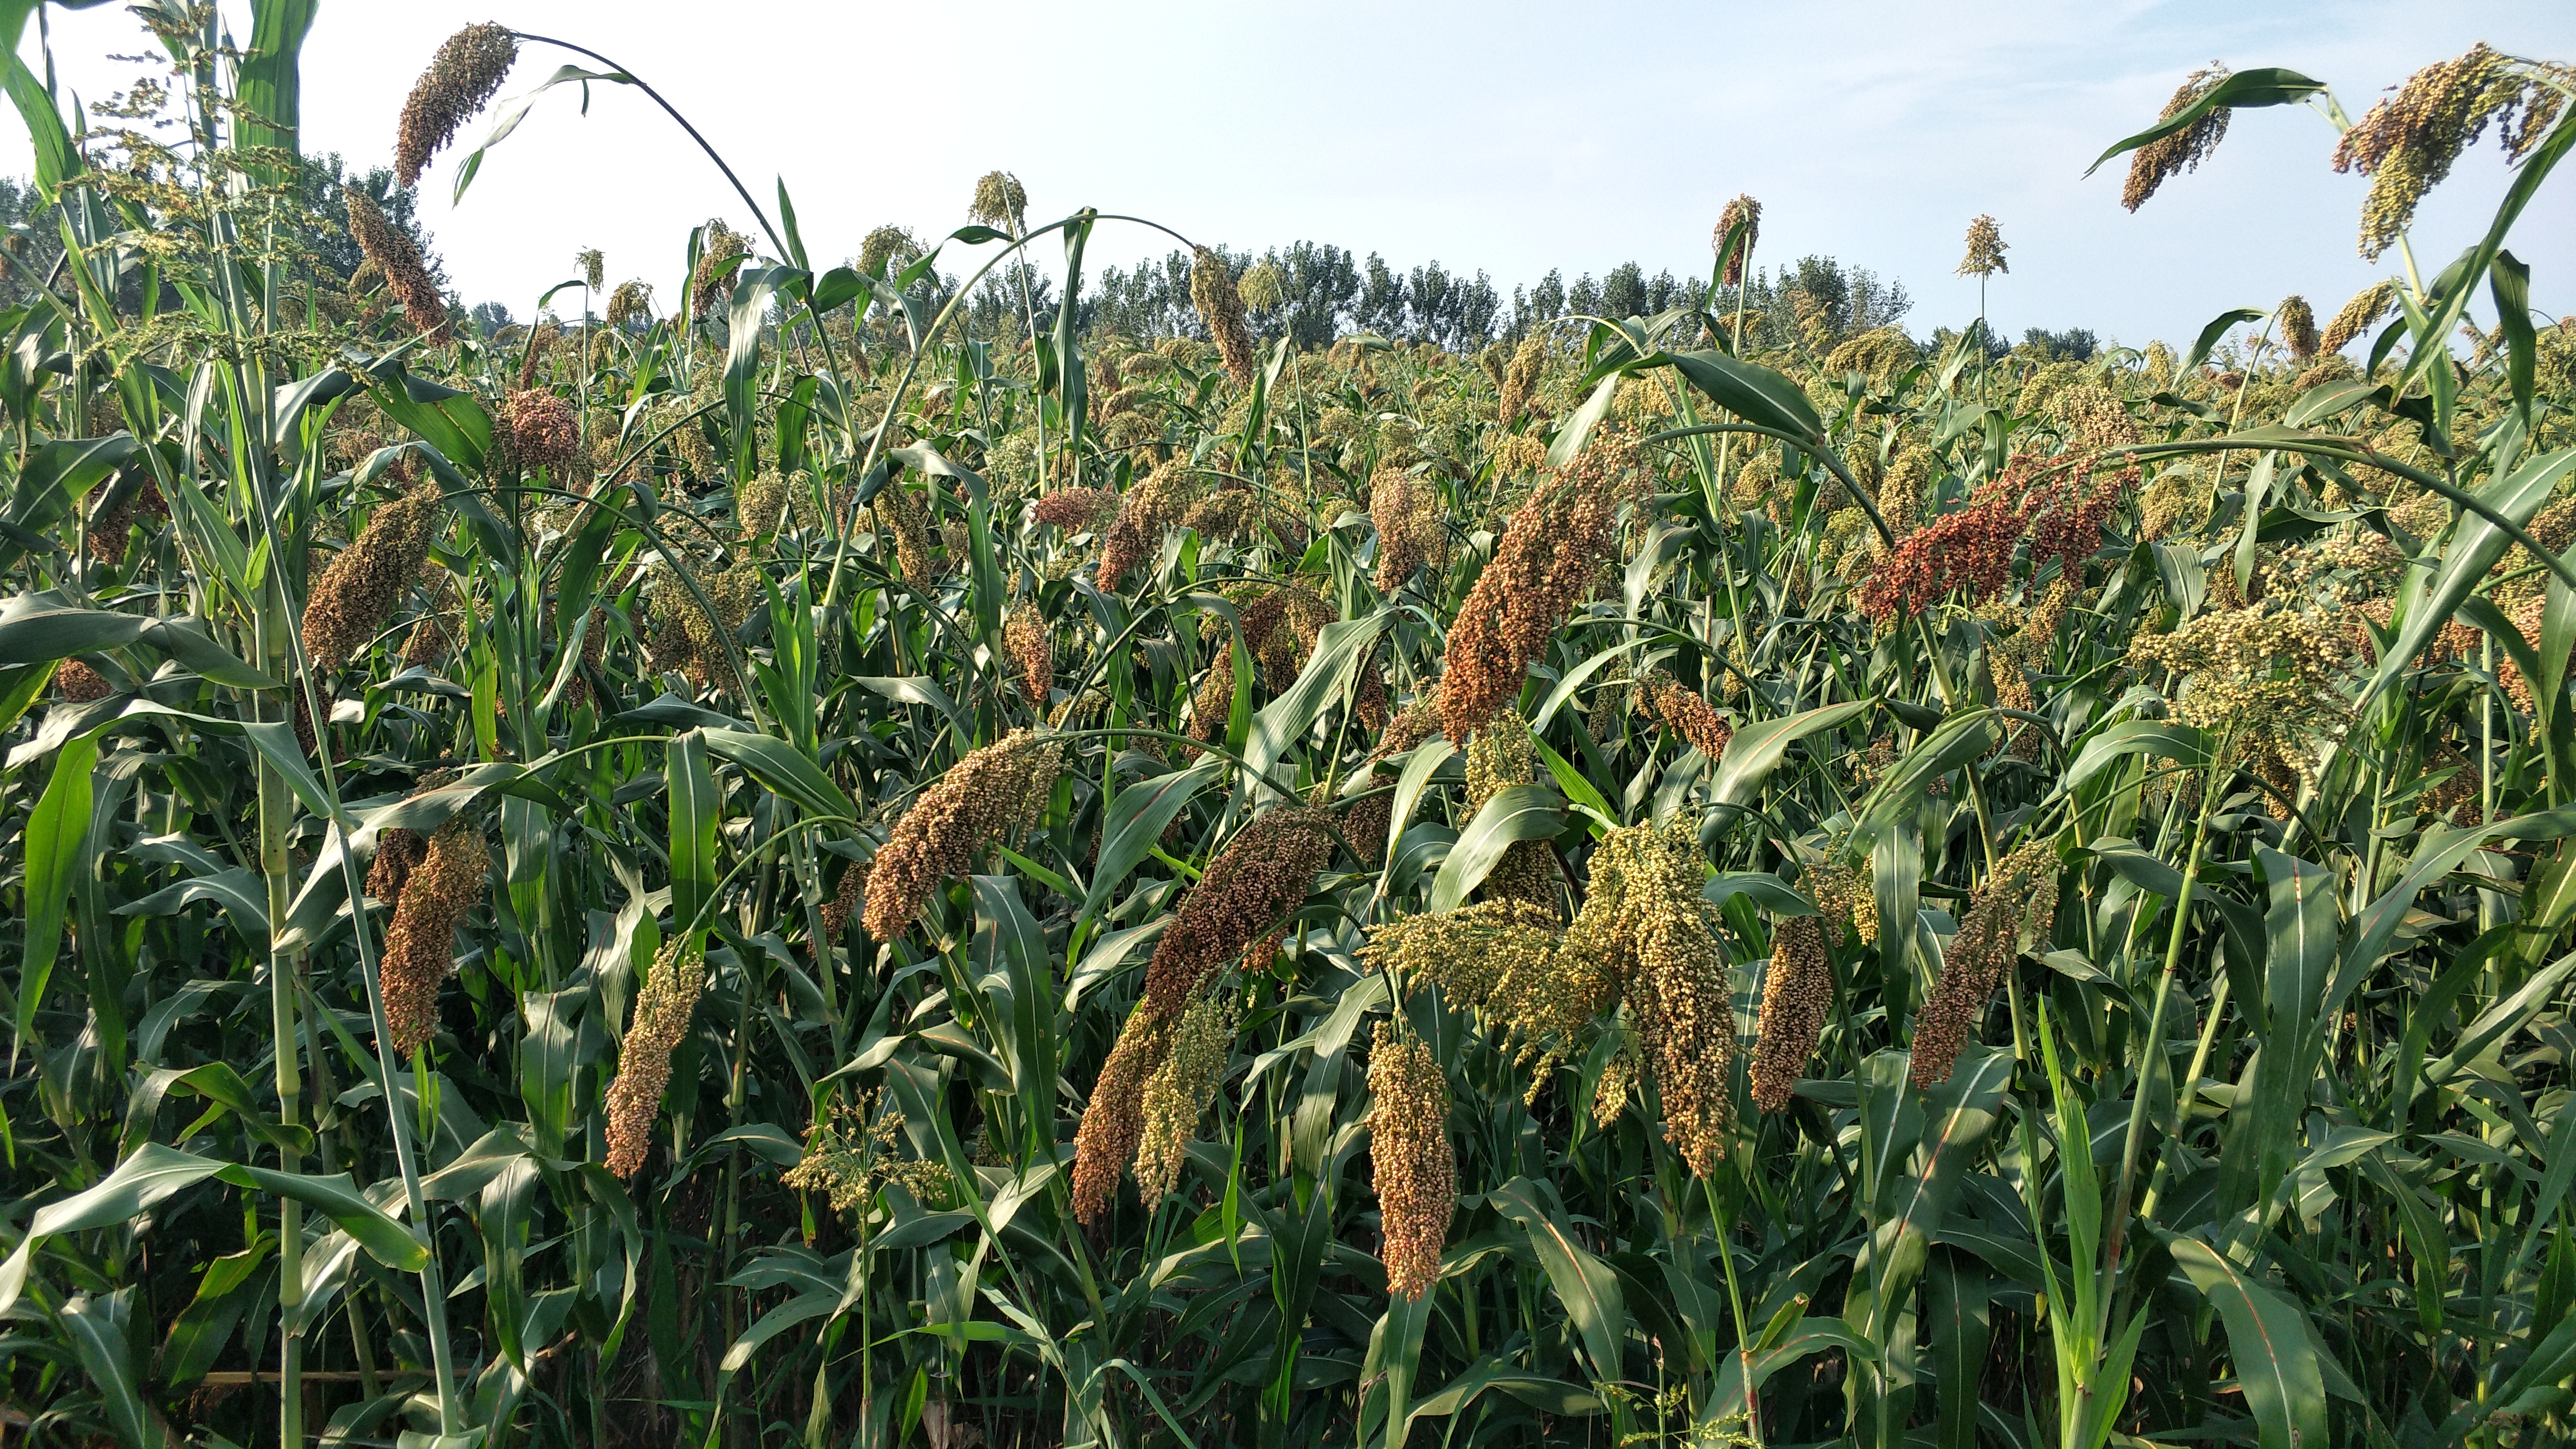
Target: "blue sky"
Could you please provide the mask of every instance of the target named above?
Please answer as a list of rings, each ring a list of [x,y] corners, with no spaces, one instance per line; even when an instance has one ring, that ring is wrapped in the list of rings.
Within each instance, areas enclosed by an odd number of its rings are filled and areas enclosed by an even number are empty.
[[[1728,196],[1748,190],[1766,205],[1760,262],[1826,252],[1907,284],[1918,334],[1975,315],[1975,283],[1953,276],[1968,218],[1992,212],[2013,249],[1990,302],[1999,329],[2087,327],[2129,343],[2188,336],[2217,311],[2304,292],[2323,314],[2381,273],[2354,252],[2363,179],[2331,173],[2332,128],[2304,108],[2241,112],[2216,157],[2132,216],[2119,208],[2120,164],[2081,176],[2104,145],[2146,124],[2195,65],[2287,66],[2328,81],[2353,116],[2414,68],[2485,40],[2510,53],[2576,61],[2576,6],[2561,1],[2152,4],[2137,0],[1997,0],[1983,4],[1299,5],[984,3],[860,9],[842,1],[476,0],[470,6],[325,0],[306,57],[306,146],[382,165],[410,81],[446,32],[485,17],[589,45],[645,76],[682,108],[764,199],[783,173],[813,252],[838,260],[883,221],[936,233],[959,225],[975,176],[996,166],[1019,173],[1038,216],[1090,206],[1153,217],[1201,241],[1256,247],[1303,237],[1514,282],[1638,263],[1705,273],[1709,227]],[[612,277],[640,275],[675,293],[687,226],[712,214],[750,223],[722,179],[638,93],[600,86],[585,118],[571,89],[548,95],[451,210],[452,150],[425,183],[424,213],[459,291],[526,313],[584,245],[604,248]],[[2424,206],[2414,237],[2434,269],[2483,231],[2507,178],[2491,135]],[[57,66],[87,100],[126,85],[140,68],[101,57],[145,49],[133,21],[115,7],[51,15]],[[2541,308],[2576,312],[2576,172],[2548,186],[2517,231]],[[1110,228],[1092,244],[1091,264],[1129,263],[1169,245],[1149,232]],[[504,95],[532,86],[567,55],[530,45]],[[13,115],[0,125],[0,169],[26,171],[26,140]]]

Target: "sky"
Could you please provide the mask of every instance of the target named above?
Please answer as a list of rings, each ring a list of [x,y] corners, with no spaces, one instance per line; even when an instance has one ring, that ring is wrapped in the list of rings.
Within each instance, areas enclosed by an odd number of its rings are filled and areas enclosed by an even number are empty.
[[[2332,126],[2302,106],[2239,112],[2217,154],[2131,215],[2119,206],[2124,160],[2083,175],[2106,145],[2149,124],[2195,66],[2285,66],[2326,81],[2352,117],[2413,70],[2484,40],[2510,54],[2576,62],[2576,5],[2563,0],[2343,0],[1702,3],[1203,5],[1150,0],[861,7],[839,0],[500,0],[500,5],[324,0],[304,54],[304,150],[341,152],[353,166],[385,165],[410,83],[447,32],[483,18],[597,49],[669,98],[769,207],[782,176],[817,265],[847,258],[883,222],[937,237],[960,225],[977,176],[1000,167],[1023,179],[1033,222],[1088,207],[1151,218],[1199,242],[1254,249],[1305,238],[1491,278],[1504,295],[1550,270],[1598,275],[1623,262],[1706,276],[1710,228],[1728,197],[1747,191],[1765,207],[1757,265],[1825,253],[1907,285],[1917,336],[1976,316],[1978,284],[1954,274],[1969,219],[1992,213],[2011,249],[1986,303],[1997,330],[2086,328],[2128,344],[2188,339],[2217,312],[2304,293],[2322,316],[2383,274],[2355,252],[2364,179],[2331,172]],[[455,166],[489,126],[475,121],[423,181],[422,215],[457,292],[526,315],[586,246],[604,250],[611,279],[639,276],[677,295],[689,227],[714,215],[750,231],[751,213],[678,126],[633,87],[549,91],[452,205]],[[131,84],[147,42],[120,6],[49,13],[57,73],[88,102]],[[2415,253],[2429,274],[2481,235],[2509,178],[2491,132],[2418,213]],[[2546,186],[2515,232],[2541,310],[2576,313],[2575,250],[2543,240],[2576,235],[2576,172]],[[1103,223],[1085,265],[1130,265],[1173,244],[1141,226]],[[518,96],[576,55],[530,42],[501,95]],[[0,172],[27,173],[28,140],[13,111],[0,118]],[[222,0],[240,39],[250,34],[245,0]],[[976,265],[962,245],[943,254],[943,271]],[[32,24],[21,52],[40,67]]]

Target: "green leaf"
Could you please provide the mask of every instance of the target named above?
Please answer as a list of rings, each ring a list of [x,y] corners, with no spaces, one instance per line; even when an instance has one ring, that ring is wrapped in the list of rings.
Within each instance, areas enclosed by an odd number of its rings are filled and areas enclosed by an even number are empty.
[[[535,102],[545,91],[564,83],[598,81],[621,84],[636,84],[632,77],[622,72],[590,70],[566,63],[535,88],[502,102],[493,112],[493,126],[483,141],[460,161],[451,196],[451,205],[459,203],[478,171],[484,154],[514,132]]]
[[[1456,749],[1444,737],[1434,736],[1410,752],[1394,790],[1387,834],[1386,853],[1387,868],[1391,870],[1403,835],[1420,801],[1439,769],[1456,754]]]
[[[2223,312],[2206,324],[2195,340],[2193,347],[2179,365],[2176,376],[2193,372],[2204,362],[2228,331],[2239,324],[2262,320],[2271,315],[2267,310],[2253,307],[2237,307]]]
[[[694,730],[673,738],[667,750],[666,782],[669,798],[669,845],[674,931],[683,938],[697,931],[718,887],[717,834],[723,815],[723,800],[708,763],[707,730]]]
[[[2451,621],[2453,614],[2515,541],[2483,514],[2465,510],[2430,582],[2413,584],[2396,644],[2387,653],[2362,696],[2364,706],[2409,667],[2430,638]],[[2548,501],[2558,480],[2576,466],[2576,447],[2537,456],[2478,492],[2481,501],[2518,526],[2526,526]]]
[[[1827,706],[1780,719],[1750,724],[1736,731],[1726,744],[1712,780],[1712,794],[1721,804],[1742,805],[1754,800],[1764,782],[1784,758],[1789,745],[1801,739],[1839,726],[1875,707],[1875,701],[1865,699]]]
[[[819,765],[785,741],[773,736],[735,729],[708,727],[698,731],[709,753],[745,769],[808,816],[856,818],[858,810]]]
[[[167,1439],[166,1431],[159,1431],[142,1389],[146,1371],[137,1361],[126,1327],[135,1288],[129,1287],[104,1296],[76,1294],[59,1314],[82,1366],[96,1388],[119,1443],[126,1449],[158,1449]]]
[[[1629,1323],[1618,1278],[1611,1266],[1582,1247],[1548,1203],[1544,1190],[1526,1178],[1516,1178],[1487,1196],[1488,1203],[1504,1216],[1518,1223],[1526,1232],[1551,1285],[1575,1326],[1598,1383],[1617,1383],[1624,1379],[1622,1345]]]
[[[1297,739],[1302,738],[1331,701],[1343,696],[1380,634],[1393,621],[1395,610],[1381,609],[1362,619],[1336,621],[1322,626],[1313,652],[1291,687],[1254,714],[1242,754],[1255,776],[1266,775]],[[1238,686],[1247,682],[1238,671]]]
[[[2189,1281],[2220,1311],[2246,1402],[2256,1420],[2263,1449],[2298,1449],[2329,1444],[2325,1387],[2300,1308],[2267,1286],[2250,1279],[2232,1262],[2196,1238],[2168,1234],[2165,1240],[2175,1262]]]
[[[1749,423],[1787,433],[1809,447],[1822,445],[1824,427],[1812,404],[1799,384],[1777,371],[1712,350],[1650,356],[1642,365],[1669,364],[1715,404]]]
[[[1488,800],[1452,847],[1431,888],[1427,910],[1434,915],[1456,909],[1483,880],[1513,844],[1526,840],[1552,838],[1564,825],[1559,796],[1543,785],[1528,784],[1506,787]]]
[[[222,1164],[156,1143],[147,1143],[122,1162],[107,1177],[86,1191],[36,1210],[19,1245],[0,1266],[0,1314],[5,1314],[22,1292],[35,1248],[48,1236],[132,1221],[164,1198],[220,1172]]]
[[[2325,84],[2285,68],[2264,67],[2232,73],[2196,102],[2153,126],[2112,145],[2084,173],[2087,177],[2110,159],[2185,130],[2216,109],[2269,107],[2301,101],[2325,91]]]
[[[1103,824],[1098,858],[1080,915],[1089,920],[1110,900],[1116,890],[1151,851],[1175,817],[1199,791],[1223,776],[1227,765],[1221,756],[1205,755],[1189,768],[1143,781],[1117,792]]]
[[[97,747],[94,739],[83,737],[66,744],[56,757],[51,778],[28,820],[25,836],[25,916],[15,1028],[19,1041],[31,1040],[36,1010],[57,958],[67,898],[74,886],[89,825]]]

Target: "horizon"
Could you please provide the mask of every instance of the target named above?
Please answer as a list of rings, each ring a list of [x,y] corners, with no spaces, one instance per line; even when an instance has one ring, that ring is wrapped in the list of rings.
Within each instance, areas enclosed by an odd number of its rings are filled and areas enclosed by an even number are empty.
[[[2576,10],[2500,0],[2427,17],[2392,3],[2232,13],[2214,5],[2021,3],[1956,25],[1944,14],[1835,5],[1829,25],[1638,4],[1534,54],[1523,5],[1462,31],[1441,6],[1384,17],[1373,33],[1330,6],[1284,36],[1251,19],[1134,2],[1067,16],[1027,5],[1001,6],[957,80],[934,60],[953,48],[933,17],[891,16],[842,81],[846,44],[760,45],[823,7],[781,3],[739,47],[676,22],[677,6],[531,0],[507,23],[602,49],[668,95],[773,211],[772,173],[783,174],[817,266],[843,259],[880,223],[938,239],[960,225],[977,175],[999,167],[1022,178],[1034,221],[1088,206],[1151,217],[1203,243],[1255,254],[1305,240],[1490,282],[1505,301],[1555,268],[1568,286],[1623,264],[1705,279],[1710,224],[1738,191],[1765,203],[1758,271],[1819,254],[1904,285],[1915,303],[1900,325],[1919,338],[1977,317],[1977,284],[1952,273],[1970,217],[1994,214],[2012,251],[1989,293],[1995,334],[2087,329],[2106,346],[2187,339],[2217,312],[2303,294],[2322,315],[2400,263],[2362,263],[2353,245],[2364,180],[2330,171],[2331,129],[2289,107],[2239,112],[2218,152],[2130,216],[2119,208],[2121,160],[2081,175],[2103,147],[2151,123],[2181,77],[2216,56],[2235,68],[2283,64],[2323,79],[2356,119],[2385,86],[2482,38],[2509,52],[2576,58]],[[688,228],[712,216],[755,229],[719,172],[635,89],[596,85],[550,91],[484,163],[461,206],[449,201],[455,170],[492,124],[478,116],[437,159],[419,186],[419,215],[462,303],[498,302],[523,321],[585,246],[606,251],[610,278],[642,277],[666,296],[680,275]],[[395,114],[438,41],[476,15],[322,5],[304,50],[304,148],[363,171],[389,162]],[[2484,230],[2510,175],[2490,134],[2427,199],[2414,231],[2419,269],[2433,273]],[[133,82],[139,24],[105,8],[47,14],[64,99],[93,103]],[[1704,77],[1703,52],[1773,54],[1813,28],[1838,36],[1836,93],[1785,72]],[[1349,63],[1352,49],[1453,58],[1475,81],[1455,96],[1382,98],[1387,82]],[[1055,72],[1149,80],[1170,103],[1066,105],[1045,88]],[[1086,252],[1086,272],[1158,258],[1175,243],[1145,228],[1103,224]],[[2545,189],[2522,223],[2540,236],[2576,228],[2576,198]],[[500,96],[525,94],[571,54],[530,42]],[[2576,310],[2576,290],[2541,259],[2532,300],[2550,316]],[[1512,98],[1598,72],[1628,83],[1560,91],[1578,99],[1520,108]],[[1225,114],[1251,102],[1240,126],[1169,125],[1166,120]],[[0,169],[23,176],[30,160],[20,126]],[[1119,125],[1147,129],[1152,147],[1109,146]],[[950,247],[940,269],[966,275],[977,252]],[[1032,257],[1060,278],[1061,260],[1042,243]],[[250,33],[246,11],[225,5],[237,39]],[[20,52],[42,68],[32,24]],[[2139,284],[2106,292],[2106,270]]]

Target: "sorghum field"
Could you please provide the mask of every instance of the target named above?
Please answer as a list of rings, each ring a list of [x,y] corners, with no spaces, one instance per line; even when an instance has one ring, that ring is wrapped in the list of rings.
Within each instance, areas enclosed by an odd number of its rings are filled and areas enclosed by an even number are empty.
[[[2569,68],[2479,49],[2429,66],[2355,120],[2320,81],[2283,70],[2201,71],[2109,153],[2140,227],[2229,125],[2334,124],[2331,166],[2370,178],[2359,240],[2388,278],[2354,299],[2228,313],[2177,345],[2072,355],[1842,324],[1812,291],[1752,284],[1761,209],[1748,196],[1717,217],[1709,272],[1651,315],[1569,315],[1479,350],[1288,327],[1294,276],[1189,242],[1188,218],[1042,217],[995,171],[947,238],[880,232],[839,266],[799,236],[789,195],[741,188],[650,285],[573,258],[550,319],[485,329],[447,303],[400,214],[293,152],[306,6],[270,0],[237,45],[206,6],[142,4],[168,77],[79,116],[13,57],[7,87],[36,143],[39,221],[12,233],[0,377],[0,1007],[0,1442],[72,1446],[1437,1445],[2516,1445],[2563,1441],[2575,1392],[2576,705],[2576,325],[2533,316],[2515,219],[2576,140]],[[431,57],[393,143],[396,180],[517,121],[530,84],[643,85],[603,56],[477,24]],[[1165,335],[1082,324],[1088,242],[1137,225],[1174,228]],[[2503,146],[2516,179],[2479,245],[2455,259],[2415,253],[2407,226],[2467,145]],[[2004,233],[1978,217],[1961,269],[2009,285]],[[672,166],[728,180],[672,110]]]

